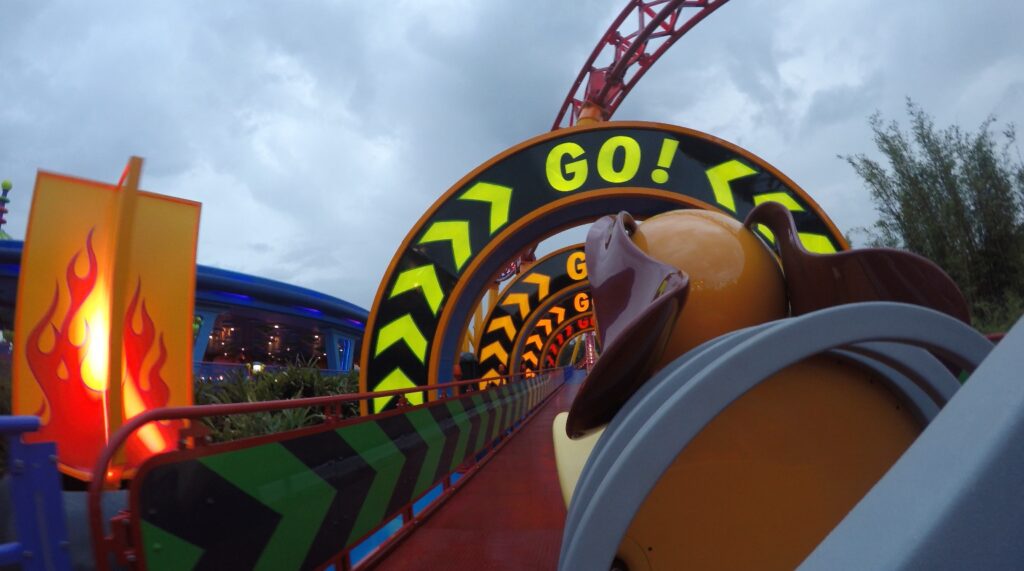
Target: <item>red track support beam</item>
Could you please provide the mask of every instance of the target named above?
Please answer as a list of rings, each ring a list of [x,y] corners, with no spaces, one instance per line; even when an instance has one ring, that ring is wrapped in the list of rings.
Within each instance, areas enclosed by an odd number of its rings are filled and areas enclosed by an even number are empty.
[[[624,98],[643,75],[672,44],[698,23],[729,0],[629,0],[628,4],[613,22],[584,65],[572,86],[552,126],[552,130],[572,126],[583,120],[603,121],[610,118]]]

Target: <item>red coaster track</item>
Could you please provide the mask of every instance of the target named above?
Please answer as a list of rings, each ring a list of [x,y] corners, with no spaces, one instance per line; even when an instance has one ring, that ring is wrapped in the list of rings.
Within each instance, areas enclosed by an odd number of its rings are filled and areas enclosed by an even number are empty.
[[[613,22],[583,66],[564,101],[552,126],[552,130],[576,125],[582,117],[605,121],[610,118],[624,98],[651,66],[684,34],[729,0],[629,0],[627,5]],[[607,61],[610,54],[610,64],[598,68],[598,61]]]

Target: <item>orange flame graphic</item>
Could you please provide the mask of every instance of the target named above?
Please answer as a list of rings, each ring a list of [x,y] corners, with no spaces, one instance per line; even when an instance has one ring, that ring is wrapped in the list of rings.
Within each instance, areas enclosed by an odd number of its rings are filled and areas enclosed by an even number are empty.
[[[103,281],[93,244],[93,230],[89,231],[85,243],[87,267],[81,276],[76,270],[82,251],[76,252],[68,263],[65,274],[68,304],[58,327],[53,321],[62,297],[59,281],[55,286],[52,302],[28,335],[25,359],[44,396],[36,414],[42,418],[42,426],[33,440],[57,441],[60,463],[78,475],[88,474],[108,439],[105,394],[108,389],[107,375],[110,293]],[[123,322],[124,355],[123,372],[123,418],[127,419],[149,409],[166,406],[171,392],[161,376],[161,370],[168,356],[161,333],[156,358],[148,359],[157,339],[157,329],[142,299],[139,281]],[[131,437],[126,444],[128,465],[134,467],[153,454],[168,449],[175,439],[178,423],[147,425]],[[138,331],[132,324],[137,317],[142,324]]]
[[[36,439],[57,441],[62,463],[76,467],[87,467],[98,455],[106,439],[97,437],[97,432],[102,433],[105,424],[104,394],[87,384],[83,374],[86,358],[90,350],[106,351],[92,346],[89,319],[83,323],[86,333],[80,343],[74,343],[71,335],[74,323],[96,285],[99,272],[96,255],[92,245],[93,231],[86,238],[87,271],[81,277],[74,271],[81,251],[75,253],[67,267],[65,277],[69,299],[69,303],[59,327],[52,322],[60,300],[60,286],[57,282],[50,306],[29,334],[26,347],[28,365],[43,394],[43,400],[36,414],[41,417],[43,422]],[[53,337],[51,349],[44,349],[44,336],[47,332]]]
[[[157,339],[156,328],[146,306],[145,300],[141,300],[141,311],[138,315],[142,328],[137,332],[133,324],[140,306],[141,284],[140,279],[127,309],[123,327],[124,335],[125,363],[123,410],[125,420],[147,410],[166,406],[170,398],[170,389],[160,374],[167,357],[167,351],[162,332],[159,336],[159,349],[154,361],[146,371],[144,367]],[[126,443],[129,464],[136,466],[153,454],[167,450],[175,440],[180,423],[152,423],[137,431]]]

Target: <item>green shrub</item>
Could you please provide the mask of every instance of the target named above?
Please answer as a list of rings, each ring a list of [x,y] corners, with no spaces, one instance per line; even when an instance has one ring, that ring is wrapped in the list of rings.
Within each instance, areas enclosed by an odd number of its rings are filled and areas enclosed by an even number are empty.
[[[214,383],[197,381],[194,390],[195,403],[199,405],[257,402],[346,394],[358,391],[358,375],[354,372],[338,375],[323,375],[321,371],[310,363],[297,363],[284,369],[250,374],[243,370],[238,370],[226,376],[224,380]],[[318,424],[324,421],[324,413],[317,408],[303,407],[278,411],[211,417],[203,421],[211,430],[212,441],[218,442],[280,432]],[[344,417],[358,415],[358,404],[349,402],[342,410]]]
[[[194,402],[201,405],[254,402],[346,394],[358,392],[358,374],[354,372],[337,375],[324,375],[311,363],[298,363],[280,370],[249,375],[242,369],[227,376],[224,381],[215,383],[196,381],[194,387]],[[324,412],[308,407],[278,411],[207,418],[204,423],[211,428],[213,442],[224,441],[285,431],[321,423],[324,418]],[[0,359],[0,415],[10,415],[12,377],[10,359]],[[0,475],[6,472],[7,440],[0,437]],[[345,417],[358,415],[358,404],[349,402],[341,411]]]

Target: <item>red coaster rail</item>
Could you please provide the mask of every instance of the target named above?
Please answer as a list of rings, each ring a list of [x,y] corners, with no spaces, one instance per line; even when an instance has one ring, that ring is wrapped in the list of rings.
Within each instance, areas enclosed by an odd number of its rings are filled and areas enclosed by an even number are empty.
[[[602,37],[579,73],[561,107],[552,126],[552,130],[573,126],[583,119],[602,121],[609,119],[626,96],[651,66],[683,35],[729,0],[630,0]],[[599,67],[598,61],[609,58],[611,63]]]

